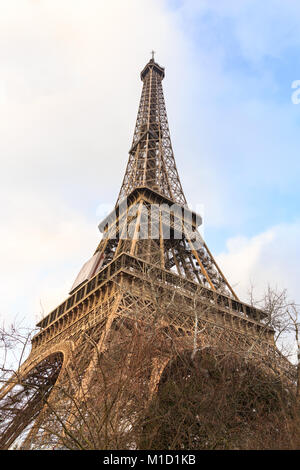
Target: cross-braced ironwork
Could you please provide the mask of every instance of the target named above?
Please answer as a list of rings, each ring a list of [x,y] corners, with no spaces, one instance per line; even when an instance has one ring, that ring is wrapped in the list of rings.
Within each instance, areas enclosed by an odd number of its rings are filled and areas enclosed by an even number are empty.
[[[143,82],[143,87],[134,134],[127,167],[119,195],[118,202],[131,193],[134,188],[146,186],[160,193],[175,202],[182,204],[186,204],[186,199],[183,192],[175,162],[171,141],[162,86],[162,80],[164,77],[164,69],[151,59],[141,73],[141,78]]]
[[[103,236],[93,256],[78,277],[67,299],[38,323],[40,330],[33,338],[30,356],[0,392],[0,399],[4,404],[0,418],[0,447],[6,449],[17,443],[23,448],[62,448],[66,437],[72,436],[80,449],[79,431],[87,425],[86,418],[97,405],[100,411],[92,417],[92,426],[105,431],[99,431],[95,446],[112,445],[108,438],[114,429],[118,445],[134,426],[133,418],[141,415],[141,402],[145,409],[155,390],[166,365],[178,351],[192,351],[194,355],[199,348],[216,347],[222,343],[229,350],[246,351],[249,357],[264,357],[264,364],[272,363],[287,375],[292,373],[289,366],[281,357],[274,344],[273,331],[265,321],[265,313],[239,300],[198,232],[199,217],[188,208],[179,178],[173,154],[162,88],[164,70],[152,58],[141,73],[143,88],[133,140],[126,171],[115,209],[100,225]],[[136,394],[122,402],[124,386],[129,392],[134,382]],[[109,399],[113,404],[110,409],[109,421],[107,415]]]
[[[216,291],[225,293],[238,299],[197,230],[198,216],[187,209],[187,203],[178,174],[172,147],[162,86],[165,71],[152,58],[141,72],[143,87],[133,139],[126,170],[113,217],[107,219],[108,226],[102,223],[105,236],[98,249],[105,263],[113,259],[116,254],[128,250],[131,254],[135,253],[141,258],[152,261],[169,270],[175,269],[179,275],[195,281]],[[184,235],[177,236],[179,227],[180,231],[183,217],[189,215],[192,221],[189,232],[185,226]],[[132,242],[127,241],[129,219],[131,227],[135,223],[132,233]],[[157,220],[157,233],[153,235],[149,221]],[[128,199],[126,207],[122,210],[124,198]],[[147,233],[142,241],[140,233]],[[113,231],[115,238],[110,237]],[[126,236],[121,235],[125,232]]]

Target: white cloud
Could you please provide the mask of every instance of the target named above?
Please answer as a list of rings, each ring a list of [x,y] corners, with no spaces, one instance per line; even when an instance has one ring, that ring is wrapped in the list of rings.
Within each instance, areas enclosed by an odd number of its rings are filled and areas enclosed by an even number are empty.
[[[289,224],[281,224],[273,227],[264,232],[250,238],[244,237],[236,237],[232,238],[227,241],[227,250],[216,257],[225,275],[234,287],[241,300],[248,300],[248,294],[251,283],[253,285],[255,298],[260,299],[267,288],[268,284],[279,289],[287,289],[290,298],[300,304],[299,285],[299,270],[300,248],[299,242],[300,236],[300,221]]]
[[[240,107],[246,87],[257,90],[261,76],[241,83],[238,76],[224,71],[222,59],[224,52],[220,44],[213,50],[199,49],[181,26],[180,13],[170,13],[162,0],[88,0],[9,0],[0,0],[0,132],[1,268],[0,280],[1,314],[8,318],[19,312],[26,314],[31,321],[40,309],[40,298],[46,312],[66,295],[82,263],[93,253],[99,238],[97,226],[102,203],[110,207],[116,199],[125,168],[136,116],[141,87],[138,75],[153,49],[157,51],[156,60],[167,68],[164,86],[171,132],[177,164],[188,199],[195,205],[205,202],[205,222],[220,227],[234,222],[227,217],[232,212],[238,221],[248,216],[249,206],[245,212],[241,194],[247,177],[257,178],[249,164],[252,150],[258,165],[267,154],[267,165],[272,164],[272,173],[268,177],[280,185],[290,166],[279,164],[278,156],[285,148],[281,141],[291,140],[291,149],[298,136],[288,118],[289,110],[247,101]],[[226,253],[220,254],[220,263],[233,283],[240,282],[238,289],[244,292],[250,275],[260,282],[273,280],[292,286],[291,269],[296,280],[298,267],[279,257],[274,245],[277,237],[286,251],[280,226],[251,239],[233,240]],[[192,17],[200,4],[203,11],[218,6],[220,15],[242,16],[246,34],[237,33],[246,55],[253,58],[278,46],[268,39],[259,41],[250,51],[251,35],[255,29],[253,21],[248,25],[246,11],[234,0],[222,8],[223,2],[184,2]],[[244,165],[235,182],[229,163],[238,159]],[[300,258],[297,244],[290,240],[290,259]],[[231,97],[237,107],[222,104],[222,97]],[[275,149],[277,153],[276,163],[271,164]],[[265,30],[260,23],[259,38]],[[297,229],[285,229],[291,235]],[[263,85],[270,83],[267,76]]]
[[[26,317],[33,326],[37,314],[41,311],[40,300],[46,313],[66,296],[81,266],[93,253],[99,240],[99,204],[110,206],[116,200],[128,157],[142,84],[138,75],[150,56],[151,49],[157,50],[157,60],[163,64],[168,63],[172,70],[185,63],[187,47],[184,38],[165,8],[165,3],[157,0],[116,0],[109,2],[102,0],[48,0],[40,1],[18,0],[0,0],[0,163],[1,239],[0,250],[1,268],[0,273],[1,317],[12,320],[16,313]]]
[[[46,312],[54,307],[57,302],[62,301],[67,294],[81,265],[92,253],[100,237],[96,227],[82,214],[65,205],[53,195],[48,199],[32,192],[15,195],[11,195],[2,212],[2,223],[0,229],[0,238],[1,280],[0,284],[1,306],[0,315],[8,320],[18,314],[26,318],[33,323],[37,318],[37,314],[41,311],[40,300]]]

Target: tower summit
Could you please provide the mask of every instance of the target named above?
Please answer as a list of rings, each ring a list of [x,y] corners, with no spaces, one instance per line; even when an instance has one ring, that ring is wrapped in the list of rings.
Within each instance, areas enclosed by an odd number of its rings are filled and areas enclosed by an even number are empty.
[[[119,219],[116,223],[116,212],[99,226],[104,233],[104,237],[96,252],[104,264],[112,259],[122,251],[126,251],[148,261],[175,272],[181,277],[190,279],[213,290],[225,293],[238,299],[197,230],[201,218],[193,212],[189,211],[176,166],[171,140],[162,85],[165,72],[164,68],[154,61],[154,51],[152,57],[142,70],[140,75],[143,85],[129,158],[116,206]],[[132,207],[126,213],[133,215],[132,205],[136,208],[135,219],[131,223],[131,237],[127,227],[121,226],[122,220],[129,217],[120,217],[119,206],[125,198],[128,198]],[[178,234],[178,227],[186,224],[181,218],[185,216],[191,220],[190,234],[183,230],[183,234]],[[151,231],[154,209],[158,204],[160,208],[156,214],[157,226],[155,232],[156,238]],[[170,211],[176,213],[171,224],[170,214],[166,214],[166,205]],[[115,235],[115,239],[108,239],[111,232]],[[147,234],[143,238],[140,234]]]
[[[140,76],[143,83],[142,91],[133,138],[132,145],[129,151],[129,158],[124,178],[118,199],[118,203],[133,190],[138,187],[147,187],[159,192],[173,201],[182,204],[186,204],[186,200],[182,188],[176,166],[172,147],[163,92],[162,85],[162,81],[165,75],[164,68],[159,65],[155,62],[152,53],[152,57],[141,72]]]

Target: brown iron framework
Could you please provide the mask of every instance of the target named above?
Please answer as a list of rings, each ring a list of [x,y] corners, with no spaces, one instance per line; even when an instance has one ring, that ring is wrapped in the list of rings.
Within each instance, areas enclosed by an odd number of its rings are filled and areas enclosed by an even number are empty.
[[[176,166],[172,148],[165,104],[161,82],[164,77],[164,69],[157,64],[151,59],[141,73],[141,78],[143,82],[143,87],[133,139],[132,145],[130,150],[128,163],[118,199],[118,203],[126,196],[127,196],[137,187],[148,187],[160,193],[173,201],[183,205],[187,203],[183,192]]]
[[[230,349],[251,350],[251,354],[263,356],[265,362],[276,363],[278,368],[286,374],[292,374],[291,368],[281,357],[274,344],[273,330],[266,325],[264,312],[239,300],[198,232],[199,217],[188,208],[179,178],[173,154],[161,82],[165,71],[152,58],[141,73],[143,86],[133,140],[125,175],[114,211],[100,225],[103,235],[95,253],[100,261],[88,278],[74,288],[67,299],[38,323],[40,330],[33,338],[30,356],[0,393],[0,399],[4,404],[0,418],[0,448],[8,449],[22,436],[22,448],[49,448],[49,424],[53,417],[50,401],[62,404],[68,417],[70,406],[60,392],[54,390],[58,383],[67,385],[69,397],[72,392],[80,398],[78,379],[86,390],[95,379],[93,374],[95,359],[87,334],[97,346],[97,351],[112,351],[115,343],[118,348],[122,332],[131,330],[135,324],[142,329],[146,325],[155,325],[166,339],[160,353],[154,350],[152,364],[147,366],[148,399],[155,390],[165,365],[172,356],[172,352],[166,346],[171,335],[178,351],[190,349],[206,344],[213,345],[221,340]],[[189,216],[190,224],[185,227],[184,214]]]

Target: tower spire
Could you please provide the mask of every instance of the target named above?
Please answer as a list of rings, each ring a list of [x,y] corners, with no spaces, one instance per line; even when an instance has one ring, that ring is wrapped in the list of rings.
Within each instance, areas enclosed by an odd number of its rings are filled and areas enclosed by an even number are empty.
[[[215,291],[224,292],[237,299],[236,294],[221,271],[197,229],[201,219],[195,213],[189,210],[182,188],[175,162],[170,136],[162,87],[162,81],[165,75],[164,69],[151,58],[140,74],[143,85],[136,124],[125,175],[114,211],[99,224],[99,228],[104,234],[94,254],[96,259],[94,273],[99,269],[101,259],[101,268],[124,252],[129,253],[168,270],[176,269],[179,276],[190,279]],[[166,222],[166,215],[163,208],[165,203],[182,214],[187,213],[193,221],[191,235],[184,231],[179,237],[178,229],[186,225],[183,218],[178,219],[172,214],[173,220]],[[156,204],[162,204],[155,219],[159,225],[152,235],[152,217],[154,217],[152,210]],[[121,201],[126,202],[125,208]]]
[[[179,204],[186,205],[186,199],[181,184],[175,162],[171,141],[164,98],[162,86],[162,81],[165,75],[164,68],[157,64],[154,60],[154,51],[151,51],[152,57],[141,72],[141,78],[143,85],[132,145],[129,151],[129,158],[125,174],[117,202],[119,203],[123,198],[127,196],[137,187],[147,187],[165,196]]]

